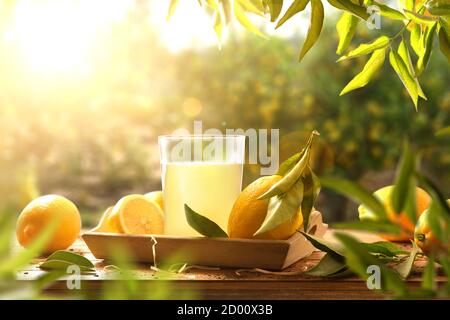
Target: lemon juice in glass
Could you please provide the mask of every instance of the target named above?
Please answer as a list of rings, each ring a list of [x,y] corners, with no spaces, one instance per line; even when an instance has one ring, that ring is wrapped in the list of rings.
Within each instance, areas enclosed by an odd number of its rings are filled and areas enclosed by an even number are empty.
[[[159,142],[161,165],[162,184],[164,197],[165,231],[166,235],[195,236],[199,235],[194,229],[189,226],[186,219],[184,205],[186,204],[195,211],[218,224],[223,230],[227,229],[228,218],[233,205],[241,190],[242,184],[242,177],[245,149],[245,135],[192,135],[190,136],[159,136]]]

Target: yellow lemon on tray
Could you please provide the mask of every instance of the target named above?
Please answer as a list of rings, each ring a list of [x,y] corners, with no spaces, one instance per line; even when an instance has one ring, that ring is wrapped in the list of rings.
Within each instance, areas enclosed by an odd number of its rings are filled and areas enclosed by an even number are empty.
[[[109,207],[103,214],[101,219],[98,225],[91,231],[97,232],[118,233],[123,233],[123,230],[120,221],[119,217],[118,212],[114,212],[114,215],[113,212],[113,207]]]
[[[163,201],[163,192],[161,191],[151,191],[153,192],[146,193],[145,196],[146,197],[151,200],[156,202],[160,207],[163,211],[164,210]]]
[[[129,195],[122,198],[113,208],[111,214],[113,216],[117,215],[120,222],[120,225],[124,233],[131,234],[162,234],[164,230],[164,218],[162,210],[156,202],[149,199],[143,195],[136,195]]]
[[[231,211],[228,223],[228,234],[230,238],[266,239],[280,240],[289,238],[302,226],[303,218],[301,211],[299,210],[292,220],[285,222],[277,227],[258,236],[252,236],[262,224],[267,214],[268,204],[268,199],[258,200],[257,198],[283,177],[276,175],[272,175],[259,178],[246,187],[240,194]]]
[[[69,200],[64,197],[56,195],[47,195],[35,199],[28,204],[22,211],[18,219],[16,227],[16,235],[19,243],[25,247],[29,246],[45,229],[51,221],[57,221],[56,227],[50,240],[44,249],[44,252],[49,253],[59,250],[64,250],[74,243],[78,236],[81,228],[81,220],[79,212],[76,206]]]

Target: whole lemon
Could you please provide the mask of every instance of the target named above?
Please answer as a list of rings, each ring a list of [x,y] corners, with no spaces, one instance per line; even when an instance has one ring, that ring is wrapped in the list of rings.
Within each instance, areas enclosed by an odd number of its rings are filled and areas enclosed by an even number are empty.
[[[439,239],[433,231],[430,225],[429,216],[429,208],[423,212],[423,213],[418,220],[415,229],[414,236],[414,240],[417,245],[421,249],[424,254],[428,256],[431,254],[443,254],[447,253],[450,247],[450,243],[448,237],[446,242]],[[447,228],[447,224],[445,220],[440,220],[440,226],[443,230]],[[450,199],[447,201],[450,206]]]
[[[413,239],[413,236],[415,225],[408,216],[406,212],[396,213],[391,205],[391,199],[393,188],[393,186],[386,186],[374,192],[373,195],[384,205],[389,221],[401,227],[403,231],[398,235],[392,235],[382,234],[381,236],[387,240],[392,241],[407,241]],[[417,218],[430,206],[431,199],[427,192],[417,186],[416,191],[416,203],[417,213],[416,211]],[[358,209],[360,220],[375,220],[376,216],[363,205],[360,205]]]
[[[31,244],[48,225],[53,220],[58,219],[58,223],[50,240],[47,244],[43,251],[49,253],[59,250],[67,249],[78,237],[81,227],[81,220],[79,212],[76,206],[69,200],[64,197],[56,195],[47,195],[35,199],[28,204],[22,211],[18,219],[16,227],[16,235],[19,242],[22,246],[26,247]]]
[[[260,228],[267,214],[268,204],[268,199],[258,200],[257,198],[283,177],[276,175],[272,175],[259,178],[246,187],[240,194],[231,211],[228,223],[228,234],[230,238],[266,239],[279,240],[287,239],[295,233],[301,226],[303,222],[303,217],[300,209],[292,220],[286,222],[271,230],[257,236],[253,236],[256,231]]]

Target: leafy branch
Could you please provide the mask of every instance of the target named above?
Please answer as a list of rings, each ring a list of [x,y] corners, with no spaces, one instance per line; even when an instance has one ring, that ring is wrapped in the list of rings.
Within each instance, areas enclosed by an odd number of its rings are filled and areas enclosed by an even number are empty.
[[[420,85],[419,78],[427,68],[434,49],[435,38],[439,39],[439,47],[450,63],[450,0],[413,0],[407,1],[399,8],[394,8],[374,0],[326,0],[330,5],[342,12],[336,26],[339,41],[336,52],[340,57],[338,61],[370,55],[363,69],[345,86],[340,95],[346,94],[352,91],[366,86],[383,65],[387,57],[392,68],[399,78],[409,95],[416,109],[420,99],[426,100],[427,98]],[[305,40],[299,54],[299,62],[304,58],[316,43],[321,33],[324,22],[324,11],[323,0],[294,0],[289,2],[282,0],[198,0],[199,4],[212,16],[213,26],[220,44],[222,40],[223,30],[229,24],[233,17],[246,29],[260,36],[265,37],[264,33],[255,25],[251,16],[262,18],[266,22],[273,23],[276,30],[310,6],[310,23]],[[352,45],[352,40],[358,27],[373,28],[373,8],[378,8],[379,15],[385,19],[402,24],[400,30],[393,36],[383,35],[369,43],[360,44],[353,49],[349,49]],[[169,7],[167,18],[172,16],[179,1],[171,0]],[[409,54],[414,51],[414,58]]]

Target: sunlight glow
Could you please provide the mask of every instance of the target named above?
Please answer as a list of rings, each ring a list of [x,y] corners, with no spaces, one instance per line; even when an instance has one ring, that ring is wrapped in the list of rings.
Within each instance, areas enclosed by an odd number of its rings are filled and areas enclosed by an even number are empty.
[[[71,75],[89,73],[92,47],[95,43],[96,37],[105,25],[119,18],[128,11],[123,8],[130,5],[129,1],[85,1],[53,0],[41,1],[25,0],[18,3],[13,16],[11,28],[8,33],[8,41],[15,42],[19,50],[19,54],[30,70],[42,74],[60,74],[70,72]]]
[[[217,39],[213,29],[211,17],[194,1],[180,1],[174,14],[168,23],[166,17],[170,1],[151,1],[150,6],[150,14],[149,21],[159,29],[161,40],[166,47],[173,52],[178,52],[188,47],[199,48],[217,44]]]

